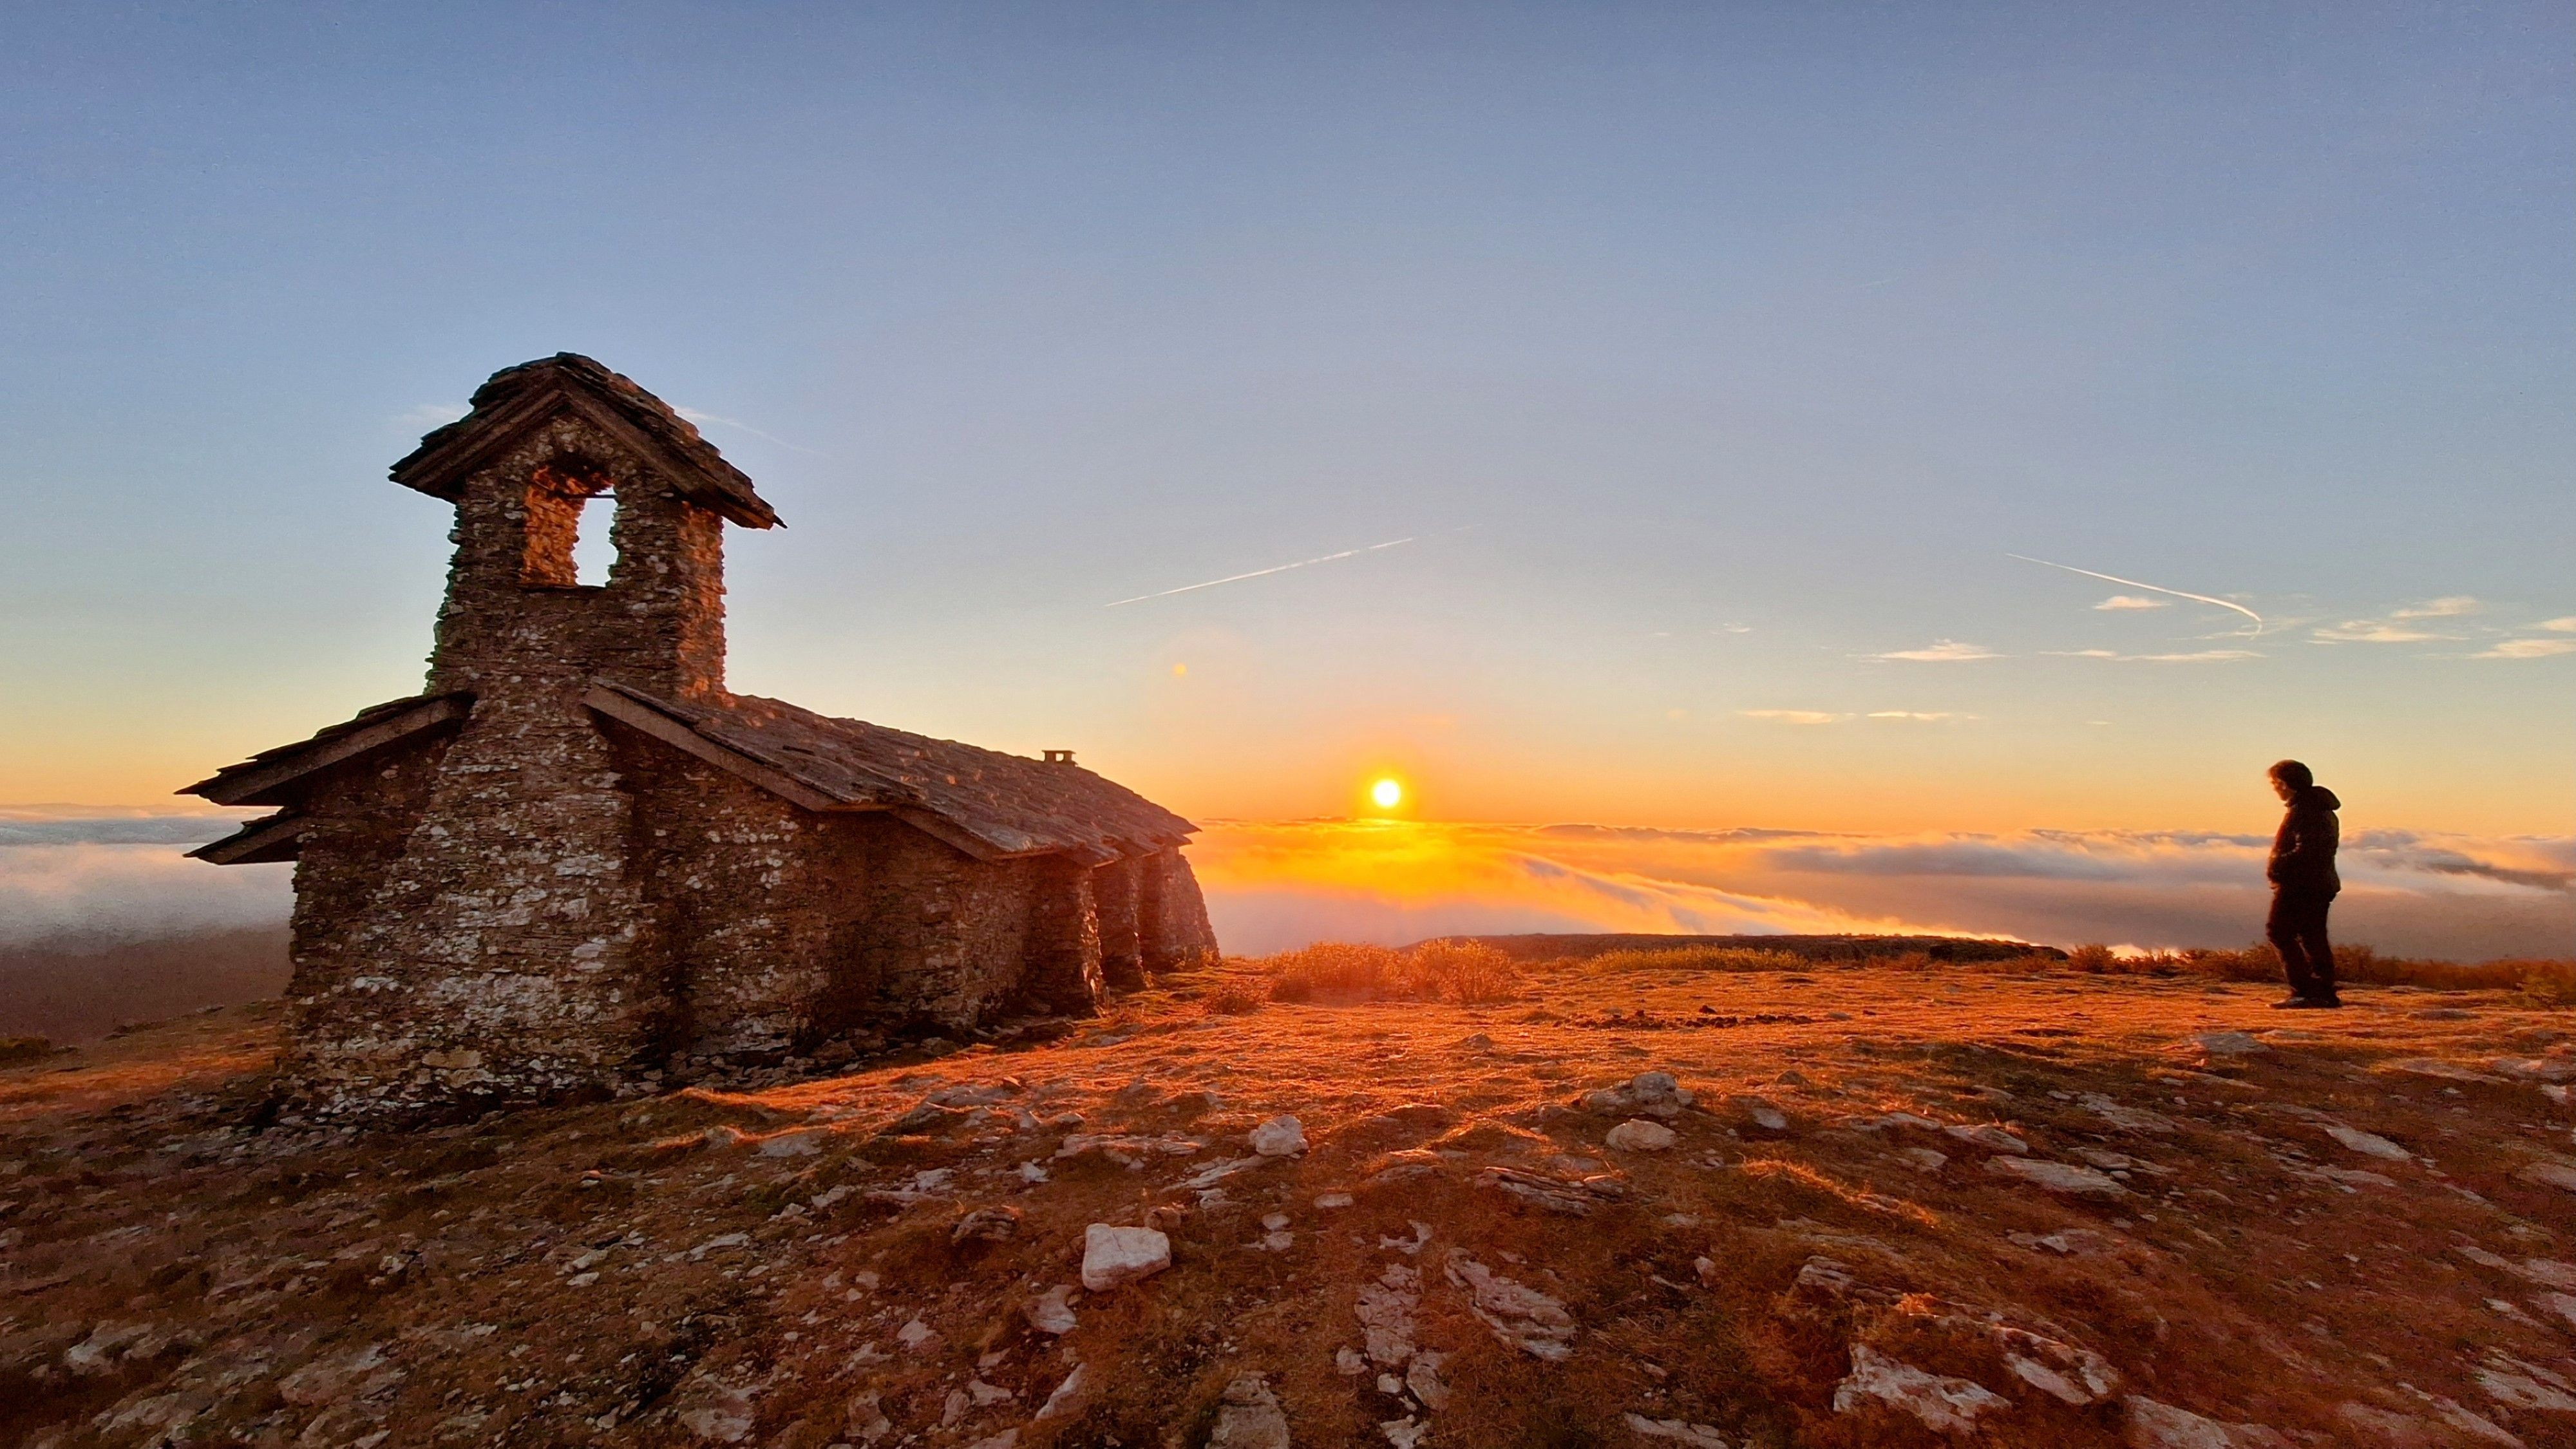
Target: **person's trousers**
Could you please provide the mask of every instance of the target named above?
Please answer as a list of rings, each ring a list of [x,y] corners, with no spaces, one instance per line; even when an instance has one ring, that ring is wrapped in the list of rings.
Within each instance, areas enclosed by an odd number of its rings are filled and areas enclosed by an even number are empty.
[[[2298,996],[2319,1000],[2337,999],[2335,968],[2326,926],[2333,895],[2329,893],[2277,887],[2267,923],[2267,937],[2282,958],[2291,991]]]

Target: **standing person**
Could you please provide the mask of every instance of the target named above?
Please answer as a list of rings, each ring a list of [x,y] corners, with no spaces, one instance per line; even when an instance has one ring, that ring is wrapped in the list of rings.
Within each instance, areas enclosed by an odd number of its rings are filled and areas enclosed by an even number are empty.
[[[2288,809],[2276,836],[2266,871],[2275,893],[2266,932],[2284,963],[2292,996],[2273,1004],[2280,1009],[2328,1009],[2340,1007],[2327,924],[2328,910],[2341,885],[2334,863],[2339,840],[2338,797],[2315,783],[2309,766],[2295,760],[2281,760],[2268,769],[2272,787]]]

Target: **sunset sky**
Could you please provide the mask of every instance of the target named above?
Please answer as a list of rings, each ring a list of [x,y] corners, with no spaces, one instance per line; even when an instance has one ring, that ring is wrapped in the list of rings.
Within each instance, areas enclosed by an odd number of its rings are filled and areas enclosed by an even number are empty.
[[[2567,6],[1584,6],[840,6],[14,7],[0,31],[0,802],[150,805],[216,766],[418,689],[446,556],[446,507],[384,481],[384,470],[496,368],[563,349],[592,354],[692,414],[788,522],[729,537],[734,687],[1015,752],[1054,747],[1199,819],[1357,815],[1389,774],[1420,821],[1874,832],[2264,830],[2277,815],[2260,770],[2297,754],[2347,799],[2347,828],[2565,837],[2576,824],[2576,356],[2576,22]]]

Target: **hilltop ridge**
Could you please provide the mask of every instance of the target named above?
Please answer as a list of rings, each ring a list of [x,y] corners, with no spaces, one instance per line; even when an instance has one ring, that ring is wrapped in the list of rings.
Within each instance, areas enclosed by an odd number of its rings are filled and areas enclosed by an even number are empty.
[[[2050,971],[2022,961],[1939,973],[1826,963],[1803,971],[1545,973],[1504,1004],[1278,1005],[1245,966],[1167,978],[1049,1040],[919,1050],[756,1091],[683,1090],[407,1133],[295,1130],[262,1115],[279,1009],[268,1003],[188,1017],[0,1074],[0,1437],[32,1445],[738,1445],[1038,1449],[1162,1445],[1932,1446],[2447,1445],[2563,1443],[2576,1422],[2576,1179],[2568,1031],[2516,993],[2356,987],[2349,1012],[2284,1022],[2259,986]]]

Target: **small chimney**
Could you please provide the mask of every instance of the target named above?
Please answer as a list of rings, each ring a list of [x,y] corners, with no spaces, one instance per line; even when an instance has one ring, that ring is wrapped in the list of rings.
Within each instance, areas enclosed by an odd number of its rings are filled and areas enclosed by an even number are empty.
[[[1074,761],[1074,751],[1070,749],[1047,749],[1042,752],[1045,763],[1071,765]]]

